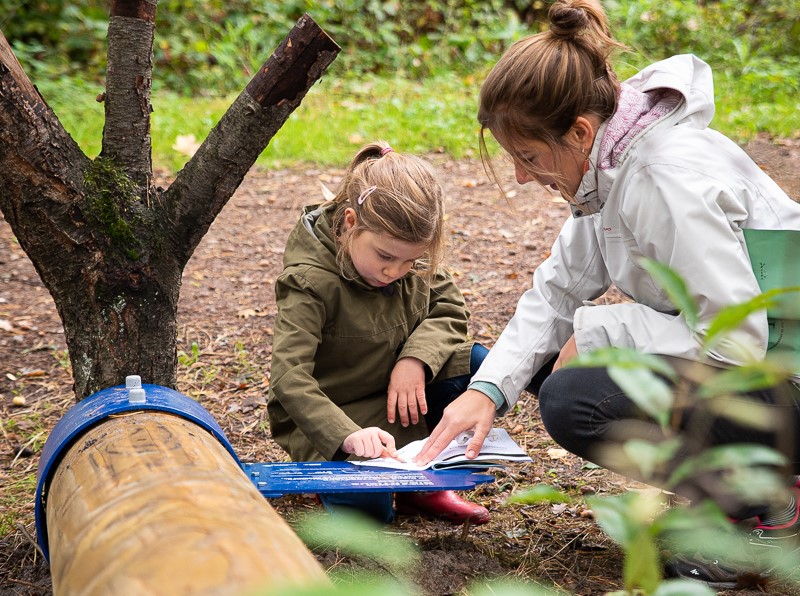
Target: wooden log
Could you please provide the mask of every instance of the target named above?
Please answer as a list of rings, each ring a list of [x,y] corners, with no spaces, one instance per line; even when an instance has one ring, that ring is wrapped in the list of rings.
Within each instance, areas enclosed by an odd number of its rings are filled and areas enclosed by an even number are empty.
[[[190,421],[168,413],[146,410],[112,416],[87,431],[68,449],[53,475],[46,500],[47,529],[54,594],[193,594],[241,594],[257,589],[330,583],[319,563],[279,514],[270,506],[219,441],[204,429]]]

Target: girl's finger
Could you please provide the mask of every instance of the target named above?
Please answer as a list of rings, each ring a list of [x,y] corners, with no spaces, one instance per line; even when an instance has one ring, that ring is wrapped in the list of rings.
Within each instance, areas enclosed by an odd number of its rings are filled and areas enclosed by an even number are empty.
[[[381,429],[379,433],[380,440],[385,447],[388,452],[393,455],[396,454],[396,446],[394,438],[390,433]]]
[[[368,455],[369,458],[375,458],[380,457],[384,449],[384,445],[382,443],[378,432],[370,437],[370,442],[369,444],[370,452]]]
[[[417,401],[419,409],[422,415],[427,415],[428,409],[425,391],[424,387],[420,387],[417,391]]]
[[[401,423],[403,427],[407,427],[409,423],[407,396],[403,393],[398,400],[398,411],[400,418]]]
[[[388,394],[387,405],[387,420],[390,424],[395,422],[395,414],[397,406],[397,402],[398,396],[396,391],[390,390]]]

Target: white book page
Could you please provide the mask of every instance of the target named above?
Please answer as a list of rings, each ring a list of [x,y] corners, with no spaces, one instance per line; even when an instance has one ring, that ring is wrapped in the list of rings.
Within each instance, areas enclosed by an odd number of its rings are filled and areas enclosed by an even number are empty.
[[[454,467],[482,467],[490,467],[494,465],[501,465],[501,461],[532,461],[519,445],[514,442],[505,429],[499,428],[493,428],[486,437],[480,453],[474,460],[466,459],[466,449],[475,432],[466,431],[455,438],[435,459],[425,466],[419,466],[412,461],[418,455],[425,443],[426,439],[415,441],[398,450],[398,456],[401,461],[389,457],[358,461],[351,461],[356,465],[411,470],[421,470],[431,468]]]

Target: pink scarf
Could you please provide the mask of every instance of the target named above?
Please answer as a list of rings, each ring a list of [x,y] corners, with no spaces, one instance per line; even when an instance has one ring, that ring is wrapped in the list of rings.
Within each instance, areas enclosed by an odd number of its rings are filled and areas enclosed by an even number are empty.
[[[640,92],[628,84],[622,83],[618,108],[614,114],[609,120],[599,148],[599,169],[606,169],[614,168],[632,140],[646,128],[676,108],[682,99],[682,95],[677,91],[670,89],[657,89],[647,93]]]

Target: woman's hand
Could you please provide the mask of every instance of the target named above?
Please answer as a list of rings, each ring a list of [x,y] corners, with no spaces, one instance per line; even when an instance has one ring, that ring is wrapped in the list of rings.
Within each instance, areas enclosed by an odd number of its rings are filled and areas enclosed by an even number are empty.
[[[563,346],[553,367],[553,372],[554,372],[566,364],[571,360],[578,356],[578,351],[574,333]]]
[[[397,458],[397,452],[393,436],[389,433],[377,427],[369,427],[355,432],[346,437],[342,444],[341,449],[346,453],[352,454],[370,459],[387,456]]]
[[[414,461],[419,465],[425,465],[434,459],[457,436],[463,431],[474,429],[474,435],[467,447],[466,454],[467,459],[474,459],[480,451],[486,437],[491,430],[496,413],[495,403],[486,395],[476,390],[467,390],[445,408],[442,419],[433,431]]]
[[[412,424],[417,424],[422,416],[427,413],[427,405],[425,395],[425,365],[421,360],[411,357],[406,357],[398,360],[391,374],[388,390],[387,411],[387,421],[394,424],[396,411],[399,415],[400,421],[403,427],[407,427],[410,419]]]

